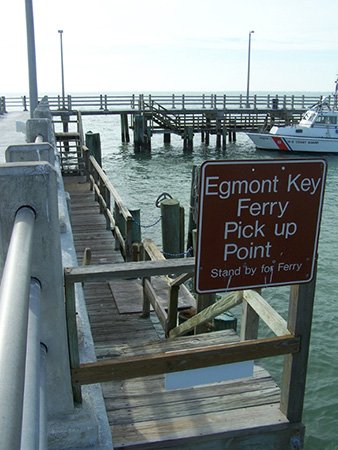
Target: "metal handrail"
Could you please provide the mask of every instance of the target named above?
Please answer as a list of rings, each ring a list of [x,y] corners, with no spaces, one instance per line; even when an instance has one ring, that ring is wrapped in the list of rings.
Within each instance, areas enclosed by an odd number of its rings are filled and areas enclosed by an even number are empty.
[[[28,320],[27,344],[26,359],[24,395],[22,426],[21,446],[20,450],[27,450],[40,449],[39,445],[40,437],[40,429],[39,425],[40,421],[40,362],[41,358],[40,351],[40,311],[41,289],[40,282],[32,277],[30,287],[29,309]]]
[[[3,273],[0,290],[0,371],[1,375],[0,392],[0,404],[2,409],[7,414],[0,414],[0,447],[6,449],[15,449],[20,448],[24,390],[27,334],[28,322],[29,299],[34,225],[36,216],[34,211],[28,207],[22,207],[16,213],[14,224]]]

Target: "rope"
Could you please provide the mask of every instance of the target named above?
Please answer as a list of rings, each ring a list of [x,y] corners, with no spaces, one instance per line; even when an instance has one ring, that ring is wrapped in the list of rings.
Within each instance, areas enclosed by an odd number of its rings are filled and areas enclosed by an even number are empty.
[[[170,253],[162,251],[160,252],[165,256],[170,256],[175,257],[186,256],[184,255],[188,256],[192,255],[192,250],[193,250],[191,246],[186,252],[184,252],[177,254]]]
[[[160,216],[158,220],[154,223],[149,225],[142,225],[139,223],[133,218],[132,217],[133,222],[134,222],[139,226],[142,228],[150,228],[156,225],[162,220],[162,216]]]

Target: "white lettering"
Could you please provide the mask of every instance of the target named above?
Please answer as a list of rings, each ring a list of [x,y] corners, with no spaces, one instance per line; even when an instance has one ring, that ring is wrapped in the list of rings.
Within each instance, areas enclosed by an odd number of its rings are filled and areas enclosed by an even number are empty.
[[[257,203],[258,202],[250,203],[252,198],[242,198],[244,199],[239,199],[238,203],[237,212],[237,216],[240,217],[244,211],[242,210],[248,210],[249,214],[253,216],[266,215],[272,215],[276,214],[278,218],[282,218],[286,211],[290,201],[286,201],[284,204],[281,201]]]
[[[296,175],[294,178],[292,174],[289,174],[288,181],[288,186],[287,191],[290,192],[292,188],[294,189],[298,192],[302,191],[303,192],[308,192],[311,194],[309,195],[314,195],[316,191],[319,186],[321,179],[322,178],[318,178],[317,181],[313,178],[307,178],[299,179],[301,176],[301,174]]]

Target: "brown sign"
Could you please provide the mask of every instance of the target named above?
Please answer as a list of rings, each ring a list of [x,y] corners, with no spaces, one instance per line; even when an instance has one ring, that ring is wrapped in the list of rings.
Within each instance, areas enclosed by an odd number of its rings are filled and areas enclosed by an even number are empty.
[[[206,161],[201,167],[195,287],[197,293],[208,293],[257,287],[273,286],[309,282],[313,277],[320,223],[327,164],[325,160],[313,159],[300,160],[222,161]]]

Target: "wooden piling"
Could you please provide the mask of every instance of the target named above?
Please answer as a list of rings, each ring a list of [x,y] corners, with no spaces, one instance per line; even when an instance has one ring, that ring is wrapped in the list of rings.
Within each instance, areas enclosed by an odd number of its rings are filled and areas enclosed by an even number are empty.
[[[193,131],[193,127],[190,126],[185,128],[184,135],[183,134],[184,145],[183,150],[186,151],[192,151],[193,149],[193,138],[194,134]]]
[[[180,204],[178,200],[174,199],[165,199],[160,203],[161,210],[162,222],[162,244],[164,255],[167,259],[174,258],[180,253],[180,243],[181,239],[180,237],[181,233],[180,228]]]
[[[121,139],[123,143],[129,143],[130,141],[129,131],[128,120],[128,115],[126,114],[122,114],[120,115],[121,123]]]
[[[222,132],[222,149],[225,150],[226,150],[226,143],[227,131],[226,127],[223,127]]]
[[[210,142],[210,131],[209,133],[210,127],[210,118],[206,118],[206,130],[205,141],[205,145],[207,145],[208,146]]]
[[[195,228],[196,230],[196,214],[198,199],[199,174],[199,169],[195,164],[192,169],[192,177],[191,184],[190,201],[189,214],[188,225],[187,246],[187,250],[193,247],[193,237],[192,233]]]
[[[218,119],[216,121],[216,147],[217,149],[221,148],[221,140],[222,134],[221,121],[222,120]]]
[[[135,152],[146,151],[150,151],[151,147],[151,131],[147,124],[145,119],[143,115],[135,115],[134,120],[134,146]]]
[[[163,142],[166,144],[170,144],[171,140],[171,133],[168,133],[164,132],[163,138]]]
[[[135,243],[141,243],[141,235],[140,216],[140,209],[132,209],[134,210],[129,210],[134,220],[132,226],[132,242]]]
[[[87,132],[85,136],[86,146],[89,150],[89,155],[94,157],[100,166],[102,167],[101,146],[100,138],[100,134],[89,131],[90,132]]]

